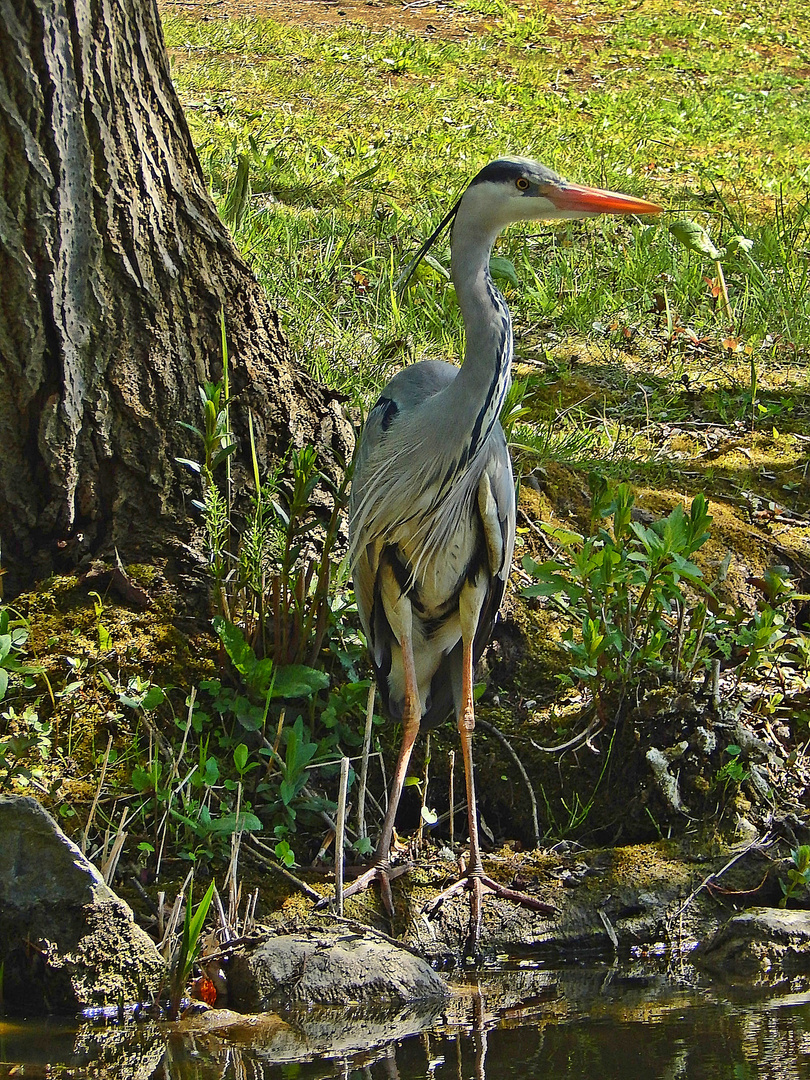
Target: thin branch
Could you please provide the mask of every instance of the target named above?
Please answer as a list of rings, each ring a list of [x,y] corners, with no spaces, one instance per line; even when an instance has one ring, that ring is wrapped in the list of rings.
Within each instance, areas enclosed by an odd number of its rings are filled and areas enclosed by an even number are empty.
[[[341,761],[341,767],[339,787],[335,841],[335,903],[338,915],[343,916],[343,905],[344,855],[347,791],[348,790],[349,758],[343,757]]]
[[[359,839],[363,839],[366,835],[365,820],[365,805],[367,785],[368,765],[372,733],[373,716],[376,686],[373,679],[369,688],[366,712],[364,737],[359,782],[357,820],[357,830]]]
[[[719,872],[710,874],[697,886],[680,907],[667,921],[671,922],[680,917],[685,910],[695,899],[702,890],[717,880],[743,857],[756,847],[764,848],[771,837],[769,832],[762,837],[757,836],[744,848],[733,856],[722,868]]]
[[[283,876],[298,888],[310,899],[317,903],[322,900],[321,894],[293,874],[274,859],[267,854],[271,849],[251,834],[248,839],[259,851],[246,850],[246,854]]]
[[[559,753],[573,749],[577,749],[581,746],[589,742],[590,738],[600,727],[602,722],[599,717],[595,717],[588,726],[588,727],[574,736],[566,742],[552,747],[542,746],[538,744],[532,739],[529,740],[534,748],[544,753]]]
[[[536,847],[539,847],[541,840],[538,817],[537,803],[533,787],[529,777],[518,755],[504,734],[497,728],[485,721],[477,719],[476,724],[495,736],[512,758],[521,774],[529,795],[532,811],[532,820]]]

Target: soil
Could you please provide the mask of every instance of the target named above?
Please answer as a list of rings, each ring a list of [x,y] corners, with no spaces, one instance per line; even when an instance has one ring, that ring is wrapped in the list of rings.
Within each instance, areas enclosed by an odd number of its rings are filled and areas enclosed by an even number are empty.
[[[474,15],[457,11],[450,5],[421,0],[408,4],[390,0],[348,0],[344,3],[337,0],[211,0],[200,2],[193,0],[163,0],[162,8],[173,13],[183,13],[206,19],[248,18],[269,17],[281,22],[296,24],[305,23],[312,28],[327,28],[350,22],[361,23],[373,30],[382,31],[395,28],[416,34],[435,35],[449,39],[463,37],[481,26],[482,20]]]

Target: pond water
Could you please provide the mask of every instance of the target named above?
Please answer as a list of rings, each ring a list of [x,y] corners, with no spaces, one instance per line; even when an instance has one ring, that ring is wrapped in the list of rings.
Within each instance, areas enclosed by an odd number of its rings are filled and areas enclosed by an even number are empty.
[[[778,992],[700,984],[682,971],[680,979],[648,965],[570,964],[556,970],[524,959],[454,981],[455,997],[430,1011],[403,1009],[371,1016],[366,1012],[313,1010],[294,1018],[242,1023],[221,1033],[200,1030],[170,1031],[168,1025],[146,1024],[114,1028],[0,1021],[0,1077],[100,1077],[127,1080],[355,1080],[615,1080],[806,1080],[810,1075],[810,994],[805,985],[784,983]]]

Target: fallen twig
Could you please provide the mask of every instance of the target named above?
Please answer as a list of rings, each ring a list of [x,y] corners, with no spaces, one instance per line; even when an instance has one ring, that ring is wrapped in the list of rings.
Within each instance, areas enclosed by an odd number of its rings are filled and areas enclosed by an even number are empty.
[[[260,851],[253,851],[247,848],[245,853],[286,878],[305,894],[308,898],[316,902],[321,901],[322,897],[317,891],[293,874],[268,854],[272,849],[268,848],[264,843],[251,834],[248,839]]]
[[[770,832],[761,837],[757,836],[744,848],[733,856],[722,868],[719,872],[710,874],[699,884],[687,898],[678,910],[667,920],[671,922],[680,917],[701,891],[717,880],[743,857],[756,847],[765,847],[770,839]]]
[[[539,751],[546,753],[557,753],[572,749],[577,749],[581,746],[589,742],[591,736],[598,730],[601,725],[601,720],[596,716],[588,726],[588,727],[564,743],[550,747],[539,745],[532,738],[530,741],[533,747]]]

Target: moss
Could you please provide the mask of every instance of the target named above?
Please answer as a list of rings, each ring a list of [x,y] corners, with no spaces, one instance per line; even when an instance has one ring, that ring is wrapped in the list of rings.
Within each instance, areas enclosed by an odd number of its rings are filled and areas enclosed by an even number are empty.
[[[174,601],[165,598],[143,610],[125,604],[111,593],[104,594],[82,584],[74,576],[51,577],[34,590],[15,599],[15,608],[29,620],[28,655],[43,664],[46,676],[26,698],[42,720],[50,721],[52,750],[45,762],[33,759],[26,763],[37,770],[40,799],[55,812],[68,805],[76,815],[60,819],[70,833],[83,831],[91,803],[97,793],[108,744],[102,808],[109,804],[111,795],[131,794],[130,777],[134,766],[142,763],[154,734],[142,729],[142,716],[120,702],[119,694],[127,691],[130,679],[151,682],[168,691],[177,687],[180,708],[188,689],[216,671],[216,641],[204,625],[191,622],[182,628],[176,621]],[[174,725],[170,706],[150,723]]]
[[[137,584],[145,588],[147,588],[155,583],[160,577],[160,569],[156,566],[145,564],[129,564],[125,569],[127,576]]]

